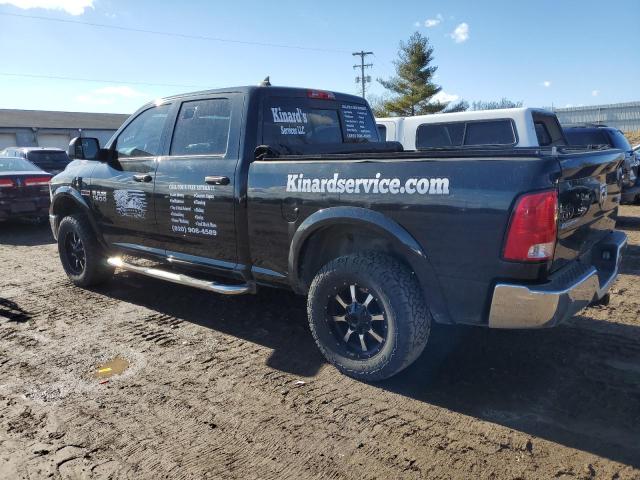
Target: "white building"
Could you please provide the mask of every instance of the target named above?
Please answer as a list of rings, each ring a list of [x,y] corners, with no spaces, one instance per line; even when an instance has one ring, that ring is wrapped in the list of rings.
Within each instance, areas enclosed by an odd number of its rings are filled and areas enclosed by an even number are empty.
[[[94,113],[47,111],[4,109],[0,109],[0,149],[13,146],[36,146],[61,148],[66,150],[71,138],[82,135],[98,138],[103,146],[107,141],[129,116],[125,114]]]

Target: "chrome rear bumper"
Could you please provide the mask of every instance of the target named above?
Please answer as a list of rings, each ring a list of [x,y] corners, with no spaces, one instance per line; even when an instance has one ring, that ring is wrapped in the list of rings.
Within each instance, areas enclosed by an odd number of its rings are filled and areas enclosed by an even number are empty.
[[[627,242],[626,234],[615,230],[593,248],[593,265],[584,265],[577,261],[552,275],[547,283],[539,285],[523,285],[499,283],[495,286],[489,315],[488,325],[492,328],[506,328],[517,329],[550,327],[558,324],[574,315],[592,303],[604,297],[617,276],[622,250]]]

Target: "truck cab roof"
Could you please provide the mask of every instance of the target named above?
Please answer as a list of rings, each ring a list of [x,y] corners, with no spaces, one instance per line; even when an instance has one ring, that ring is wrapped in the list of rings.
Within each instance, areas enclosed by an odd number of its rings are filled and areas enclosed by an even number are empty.
[[[295,87],[275,86],[252,86],[241,86],[216,89],[210,89],[185,93],[175,95],[161,98],[157,100],[149,102],[140,109],[174,100],[182,100],[191,97],[199,97],[201,96],[237,93],[242,93],[248,95],[282,96],[297,97],[303,97],[310,96],[312,92],[329,95],[329,98],[342,101],[347,101],[353,103],[366,104],[366,100],[359,96],[330,91],[318,89],[312,89]]]

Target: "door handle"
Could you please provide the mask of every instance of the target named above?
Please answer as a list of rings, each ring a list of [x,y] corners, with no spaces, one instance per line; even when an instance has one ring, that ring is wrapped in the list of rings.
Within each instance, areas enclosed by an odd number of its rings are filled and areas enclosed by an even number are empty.
[[[142,182],[146,183],[151,182],[153,178],[152,177],[150,174],[138,174],[133,176],[133,180],[137,182]]]
[[[213,185],[227,185],[231,182],[230,181],[229,177],[223,176],[206,176],[204,181],[208,184]]]

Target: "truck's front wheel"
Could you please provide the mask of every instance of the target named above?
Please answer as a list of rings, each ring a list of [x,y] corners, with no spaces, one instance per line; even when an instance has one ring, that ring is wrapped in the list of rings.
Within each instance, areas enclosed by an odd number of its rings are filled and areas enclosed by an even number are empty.
[[[78,215],[63,217],[58,230],[58,250],[62,265],[69,279],[77,286],[86,287],[105,282],[113,273],[115,269],[106,263],[106,257],[96,238],[94,233],[85,217]]]
[[[343,373],[358,379],[368,381],[381,380],[392,376],[411,364],[421,353],[426,345],[430,331],[431,317],[416,279],[409,269],[390,256],[375,252],[343,256],[331,261],[318,272],[311,285],[308,298],[308,312],[311,330],[320,349],[326,358]]]

